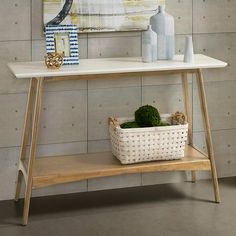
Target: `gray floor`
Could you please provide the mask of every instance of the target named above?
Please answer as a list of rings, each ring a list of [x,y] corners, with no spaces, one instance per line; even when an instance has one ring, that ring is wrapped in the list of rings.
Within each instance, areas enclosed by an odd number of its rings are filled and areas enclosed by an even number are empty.
[[[104,191],[39,198],[32,198],[29,224],[25,227],[19,225],[21,219],[22,203],[15,205],[13,201],[4,201],[0,202],[0,236],[28,235],[37,236],[68,236],[72,235],[81,236],[140,236],[167,236],[172,235],[185,236],[208,236],[212,235],[217,236],[236,236],[236,178],[220,179],[220,185],[222,204],[215,204],[213,201],[213,189],[210,181],[199,181],[195,184],[189,183],[172,184]]]

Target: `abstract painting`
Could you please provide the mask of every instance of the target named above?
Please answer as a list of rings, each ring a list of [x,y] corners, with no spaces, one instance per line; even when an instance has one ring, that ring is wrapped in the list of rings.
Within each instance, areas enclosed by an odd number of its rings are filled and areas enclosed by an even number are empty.
[[[43,0],[44,12],[44,25],[53,24],[53,25],[64,24],[76,24],[79,32],[121,31],[125,31],[140,30],[146,29],[149,22],[150,17],[155,14],[158,8],[159,0]]]

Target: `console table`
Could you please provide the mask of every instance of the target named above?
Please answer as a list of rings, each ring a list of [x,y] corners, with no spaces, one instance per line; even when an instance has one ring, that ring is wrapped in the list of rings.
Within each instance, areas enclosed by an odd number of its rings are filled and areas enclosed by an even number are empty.
[[[19,165],[15,197],[15,201],[18,201],[21,187],[21,180],[24,179],[26,186],[24,201],[23,220],[22,224],[27,226],[32,189],[58,184],[71,182],[100,177],[136,173],[140,173],[160,171],[192,171],[192,182],[196,181],[195,171],[200,170],[204,170],[211,171],[214,189],[215,201],[219,203],[220,199],[216,168],[215,164],[211,133],[209,121],[203,77],[201,69],[206,68],[222,68],[228,65],[224,62],[200,54],[195,56],[195,63],[183,63],[183,55],[176,55],[173,61],[160,61],[152,63],[142,63],[140,58],[120,58],[98,59],[86,59],[80,60],[80,65],[69,66],[65,66],[58,70],[53,70],[47,69],[43,62],[33,62],[9,63],[8,66],[17,79],[29,79],[29,83],[30,81],[21,150],[21,155]],[[41,106],[43,89],[43,84],[49,81],[54,82],[64,80],[74,80],[81,79],[85,80],[109,77],[109,78],[134,76],[164,75],[174,74],[178,74],[182,77],[183,92],[185,100],[185,105],[187,117],[189,124],[189,144],[186,145],[185,156],[182,160],[164,161],[160,161],[127,165],[122,165],[110,152],[100,153],[45,157],[36,158],[37,139],[39,130]],[[205,127],[205,132],[208,154],[206,155],[193,146],[192,131],[192,116],[190,106],[190,101],[187,77],[188,74],[195,74],[198,86],[199,96]],[[29,141],[31,136],[29,158],[26,158],[26,147]]]

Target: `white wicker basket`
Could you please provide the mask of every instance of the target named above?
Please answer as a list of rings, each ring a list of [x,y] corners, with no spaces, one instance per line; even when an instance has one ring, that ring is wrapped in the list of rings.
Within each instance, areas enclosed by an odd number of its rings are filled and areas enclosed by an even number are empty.
[[[185,144],[187,140],[188,130],[188,124],[180,125],[175,125],[158,127],[138,128],[124,129],[120,128],[120,124],[130,121],[134,121],[134,118],[109,118],[109,130],[111,139],[112,151],[113,155],[117,157],[122,164],[127,164],[150,161],[159,160],[169,160],[180,159],[184,157]],[[161,116],[167,118],[167,114]]]

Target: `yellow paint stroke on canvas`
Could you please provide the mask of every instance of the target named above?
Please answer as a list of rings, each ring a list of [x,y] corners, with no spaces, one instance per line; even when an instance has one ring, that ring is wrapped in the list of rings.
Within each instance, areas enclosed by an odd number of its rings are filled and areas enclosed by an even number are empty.
[[[128,7],[137,6],[143,6],[143,2],[145,1],[141,0],[124,0],[123,3],[124,1],[124,6]]]
[[[77,9],[77,3],[74,2],[72,6],[70,15],[72,24],[79,25],[80,23],[80,18],[77,12],[78,7]]]
[[[142,21],[147,20],[147,17],[143,16],[130,16],[128,17],[127,18],[134,21]]]
[[[61,3],[63,1],[61,0],[43,0],[44,3]]]

